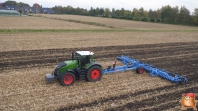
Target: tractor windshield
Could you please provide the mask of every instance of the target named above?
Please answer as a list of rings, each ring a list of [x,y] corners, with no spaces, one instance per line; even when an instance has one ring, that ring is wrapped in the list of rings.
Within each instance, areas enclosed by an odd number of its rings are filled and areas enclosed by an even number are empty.
[[[80,59],[82,56],[76,53],[75,57],[73,58],[77,59]]]

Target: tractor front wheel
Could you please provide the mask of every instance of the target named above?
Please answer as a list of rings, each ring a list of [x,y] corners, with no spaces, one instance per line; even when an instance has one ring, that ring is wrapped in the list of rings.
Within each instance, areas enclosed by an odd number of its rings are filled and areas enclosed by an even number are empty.
[[[75,80],[76,79],[74,74],[71,72],[66,72],[65,74],[61,74],[59,78],[59,81],[62,86],[69,86],[73,84],[74,84]]]
[[[137,73],[140,74],[144,73],[144,69],[140,67],[139,66],[136,70]]]
[[[102,75],[102,71],[101,67],[97,66],[92,66],[88,71],[86,78],[86,80],[90,81],[88,82],[92,82],[99,81],[101,79]]]

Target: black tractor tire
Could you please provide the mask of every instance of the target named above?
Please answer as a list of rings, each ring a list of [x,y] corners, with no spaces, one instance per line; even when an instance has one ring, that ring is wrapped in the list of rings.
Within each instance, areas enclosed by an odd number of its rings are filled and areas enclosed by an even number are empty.
[[[65,74],[61,74],[59,78],[59,81],[62,86],[69,86],[75,83],[76,78],[75,75],[71,72],[66,72]]]
[[[88,69],[86,77],[86,80],[90,82],[94,82],[99,81],[102,77],[103,73],[102,72],[102,68],[99,66],[92,66],[92,67]]]
[[[144,69],[142,67],[138,67],[136,70],[136,73],[140,74],[144,73]]]

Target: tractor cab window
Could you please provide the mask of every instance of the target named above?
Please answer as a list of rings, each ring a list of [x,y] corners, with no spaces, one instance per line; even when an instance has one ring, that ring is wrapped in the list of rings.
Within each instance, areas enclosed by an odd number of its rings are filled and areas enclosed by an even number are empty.
[[[88,56],[85,56],[85,62],[86,64],[90,63],[90,55],[86,55]]]
[[[76,55],[76,59],[77,59],[80,66],[84,66],[89,63],[90,63],[90,55],[82,55],[84,56],[77,54]]]
[[[88,55],[84,56],[81,56],[80,59],[81,65],[84,66],[89,63],[90,63],[90,56]]]
[[[81,57],[82,56],[76,53],[75,58],[75,59],[79,60]]]
[[[80,66],[84,66],[85,64],[83,56],[80,55],[76,53],[75,58],[78,62],[79,67]]]

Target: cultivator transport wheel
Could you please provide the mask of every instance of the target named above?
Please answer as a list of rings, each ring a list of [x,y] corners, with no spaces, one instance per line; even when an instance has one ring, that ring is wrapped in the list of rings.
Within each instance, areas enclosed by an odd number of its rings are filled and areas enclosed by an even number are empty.
[[[73,84],[74,84],[75,80],[76,79],[74,74],[71,72],[66,72],[65,74],[61,74],[59,80],[60,84],[63,86],[69,86]]]
[[[97,66],[92,66],[88,71],[87,75],[86,76],[86,80],[90,81],[91,82],[99,81],[101,79],[102,75],[102,71],[101,67]]]
[[[136,73],[140,74],[144,73],[144,69],[140,67],[139,67],[136,69]]]

